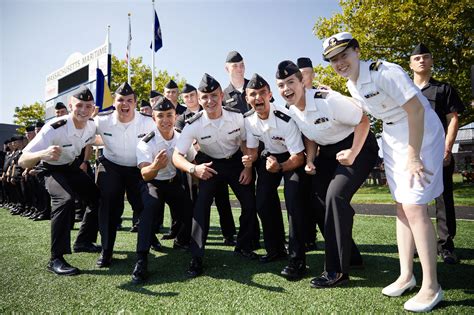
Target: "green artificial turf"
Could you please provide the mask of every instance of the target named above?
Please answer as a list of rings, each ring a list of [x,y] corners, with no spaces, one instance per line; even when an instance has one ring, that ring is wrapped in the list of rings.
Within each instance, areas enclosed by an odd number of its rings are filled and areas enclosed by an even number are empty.
[[[222,238],[218,225],[217,211],[213,208],[209,241],[206,251],[204,276],[194,279],[187,279],[184,273],[190,260],[189,253],[171,249],[173,241],[163,241],[164,253],[152,253],[149,258],[150,279],[145,285],[134,285],[130,283],[131,273],[135,259],[136,234],[128,232],[131,214],[128,206],[125,215],[124,226],[128,229],[118,232],[113,264],[110,269],[100,269],[94,266],[98,255],[86,253],[67,255],[66,259],[73,265],[81,268],[82,274],[72,277],[61,277],[47,272],[45,268],[49,254],[49,221],[35,222],[16,216],[11,216],[7,210],[0,209],[0,268],[0,313],[110,313],[121,314],[158,312],[163,313],[293,313],[402,313],[404,301],[413,296],[413,292],[399,298],[389,298],[382,296],[381,289],[395,279],[398,273],[397,249],[395,243],[395,221],[394,217],[370,216],[355,216],[354,239],[358,243],[365,260],[365,270],[354,271],[351,275],[351,282],[347,287],[324,290],[311,289],[308,282],[323,270],[324,253],[320,250],[308,254],[307,263],[310,268],[306,277],[300,281],[290,283],[278,275],[285,264],[284,260],[264,265],[233,256],[231,247],[222,246]],[[459,221],[456,239],[457,253],[462,259],[462,264],[451,266],[438,262],[440,283],[445,291],[446,300],[433,312],[447,314],[460,313],[473,314],[474,272],[474,221]],[[421,269],[418,261],[415,266],[415,276],[421,284]],[[323,248],[322,238],[318,235],[318,247]],[[77,233],[77,224],[72,239]],[[236,220],[238,212],[234,211]]]

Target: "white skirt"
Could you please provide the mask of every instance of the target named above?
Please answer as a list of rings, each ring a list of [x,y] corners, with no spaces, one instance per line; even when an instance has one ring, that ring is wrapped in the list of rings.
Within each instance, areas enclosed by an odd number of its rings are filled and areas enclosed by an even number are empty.
[[[425,107],[424,122],[424,135],[420,155],[425,169],[433,173],[433,175],[429,175],[425,174],[430,181],[430,184],[424,183],[425,188],[415,181],[413,187],[410,187],[410,178],[406,168],[408,152],[408,120],[407,118],[390,125],[384,123],[383,127],[382,140],[384,164],[387,179],[393,199],[399,203],[410,204],[426,204],[443,193],[443,161],[445,141],[444,132],[442,125],[436,113],[430,108]]]

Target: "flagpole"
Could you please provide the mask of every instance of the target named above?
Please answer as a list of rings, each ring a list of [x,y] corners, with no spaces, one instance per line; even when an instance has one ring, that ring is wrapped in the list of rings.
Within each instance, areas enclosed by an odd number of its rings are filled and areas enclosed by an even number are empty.
[[[129,28],[128,47],[129,45],[128,49],[127,72],[128,84],[131,85],[131,67],[130,63],[131,59],[131,13],[128,13],[129,24]]]
[[[152,42],[152,90],[155,90],[155,13],[154,0],[152,0],[152,9],[153,7],[152,14],[153,21],[152,26],[152,35],[153,33]]]

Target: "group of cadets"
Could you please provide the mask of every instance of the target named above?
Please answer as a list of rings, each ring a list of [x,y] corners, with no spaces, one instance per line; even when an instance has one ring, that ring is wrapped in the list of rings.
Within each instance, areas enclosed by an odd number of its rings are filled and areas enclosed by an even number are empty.
[[[85,210],[74,251],[100,252],[97,267],[110,267],[113,263],[114,246],[123,211],[125,194],[133,212],[133,229],[138,231],[136,263],[132,273],[132,281],[138,283],[146,281],[149,249],[162,250],[156,234],[163,223],[165,204],[169,206],[172,227],[162,239],[174,239],[173,248],[189,250],[191,259],[187,274],[192,278],[203,273],[205,247],[209,231],[211,204],[216,203],[225,245],[234,246],[234,255],[266,263],[288,258],[288,264],[280,273],[291,280],[302,278],[307,270],[305,255],[307,251],[316,249],[316,224],[325,240],[325,265],[323,274],[311,281],[311,286],[321,288],[343,284],[349,280],[349,268],[363,266],[362,258],[352,236],[354,210],[350,203],[352,197],[366,179],[377,160],[378,146],[362,108],[356,101],[324,86],[312,87],[314,75],[310,58],[299,58],[296,64],[289,60],[281,61],[276,70],[276,85],[287,106],[275,105],[269,83],[257,73],[246,80],[244,60],[238,52],[232,51],[227,56],[225,68],[231,81],[225,89],[209,74],[204,74],[198,88],[187,83],[180,92],[176,83],[170,79],[163,92],[151,91],[149,101],[140,100],[140,112],[136,111],[137,98],[131,86],[124,82],[115,92],[114,110],[94,115],[94,99],[87,87],[82,87],[69,99],[69,111],[62,103],[56,106],[57,116],[43,127],[39,124],[27,128],[27,138],[15,137],[5,142],[6,152],[2,166],[2,204],[14,214],[21,214],[37,220],[51,218],[51,256],[47,269],[59,275],[73,275],[79,273],[79,269],[68,264],[63,255],[71,253],[70,231],[78,198],[84,205]],[[452,240],[455,233],[454,210],[443,215],[450,224],[439,234],[446,239],[440,243],[440,250],[450,263],[455,259]],[[104,146],[103,153],[98,159],[94,179],[88,164],[92,144]],[[278,188],[282,180],[290,235],[286,240]],[[240,203],[239,228],[235,226],[229,199],[229,185]],[[463,107],[457,104],[438,110],[446,115],[445,130]],[[445,154],[445,166],[453,168],[450,153],[453,140],[450,133]],[[439,83],[428,76],[425,82],[415,75],[421,88],[429,79],[430,89],[440,90]],[[260,257],[253,251],[258,249],[261,229],[266,253]],[[448,194],[443,202],[453,208]],[[430,54],[423,46],[418,55]],[[95,245],[99,231],[102,246]],[[376,71],[379,64],[374,63],[369,70]],[[180,94],[185,106],[178,103]],[[450,89],[448,94],[453,98],[454,90]],[[334,43],[326,43],[326,50]]]

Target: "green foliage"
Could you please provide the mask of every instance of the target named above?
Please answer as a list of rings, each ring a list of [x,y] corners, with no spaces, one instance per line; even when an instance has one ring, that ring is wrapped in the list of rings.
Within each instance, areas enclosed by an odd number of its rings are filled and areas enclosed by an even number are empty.
[[[131,85],[137,97],[138,102],[143,99],[148,101],[152,85],[152,72],[150,66],[142,64],[143,60],[142,56],[137,58],[131,58]],[[112,78],[111,87],[111,92],[114,92],[120,84],[127,81],[127,64],[125,60],[119,60],[116,56],[112,55],[112,69],[111,74]],[[185,80],[179,78],[179,74],[171,75],[165,70],[163,71],[160,70],[155,72],[155,89],[161,93],[163,93],[164,87],[172,78],[177,83],[180,89],[183,87],[186,82]]]
[[[29,105],[24,105],[21,107],[15,107],[14,124],[19,125],[17,132],[21,134],[25,134],[25,130],[28,125],[33,125],[39,120],[44,120],[45,112],[45,108],[44,104],[37,102],[33,104]]]
[[[422,42],[430,48],[435,62],[433,76],[438,79],[449,83],[457,89],[464,103],[469,105],[471,100],[470,79],[470,68],[473,63],[474,48],[472,40],[472,31],[474,27],[474,3],[469,0],[429,0],[375,1],[341,0],[340,5],[343,13],[337,13],[329,18],[318,18],[313,31],[318,38],[324,39],[338,32],[349,31],[359,41],[361,48],[361,58],[374,60],[381,59],[400,64],[409,74],[409,55],[417,43]],[[468,109],[461,117],[461,126],[474,120],[474,110],[468,105]],[[328,81],[339,87],[344,78],[334,79],[329,77]],[[331,70],[329,65],[324,70],[316,69],[320,75],[324,75]]]

